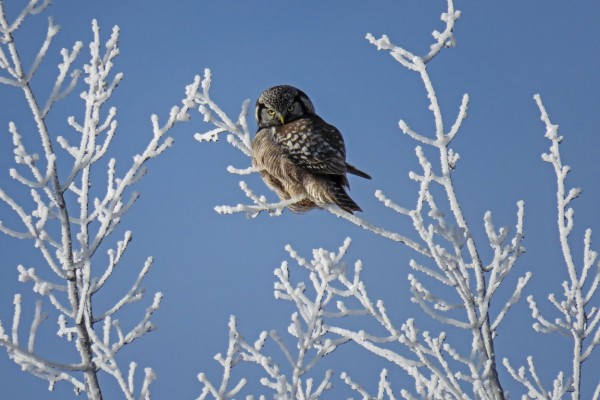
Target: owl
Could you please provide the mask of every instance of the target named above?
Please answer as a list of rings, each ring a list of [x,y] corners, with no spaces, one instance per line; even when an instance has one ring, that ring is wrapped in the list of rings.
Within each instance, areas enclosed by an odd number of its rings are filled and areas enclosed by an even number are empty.
[[[258,130],[252,142],[253,157],[252,164],[260,173],[266,184],[284,201],[297,197],[305,198],[289,206],[293,212],[303,212],[330,204],[335,204],[349,213],[363,210],[350,198],[345,189],[350,187],[346,174],[350,173],[371,180],[369,175],[346,162],[346,151],[343,137],[337,128],[329,124],[316,114],[312,102],[304,92],[292,86],[283,85],[270,88],[262,93],[256,103],[256,115]]]

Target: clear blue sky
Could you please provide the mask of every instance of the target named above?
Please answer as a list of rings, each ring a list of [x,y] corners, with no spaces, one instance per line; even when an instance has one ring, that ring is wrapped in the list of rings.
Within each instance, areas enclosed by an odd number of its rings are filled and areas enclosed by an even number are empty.
[[[432,29],[443,29],[439,16],[445,9],[445,1],[320,2],[232,1],[110,1],[98,2],[57,1],[42,17],[30,18],[18,36],[23,57],[30,62],[45,35],[45,18],[50,14],[62,28],[33,86],[45,94],[56,71],[58,49],[91,39],[91,20],[96,17],[106,40],[113,25],[121,27],[120,55],[115,69],[126,75],[111,104],[118,108],[119,127],[111,152],[122,169],[151,137],[150,114],[157,113],[164,122],[171,106],[178,103],[187,84],[207,67],[213,71],[212,96],[231,117],[237,116],[243,99],[254,101],[263,89],[278,84],[292,84],[306,91],[320,115],[340,129],[346,140],[348,160],[373,176],[372,182],[351,177],[352,197],[363,207],[365,219],[413,237],[411,221],[383,207],[372,195],[379,188],[402,205],[414,205],[417,186],[407,178],[409,170],[418,170],[412,141],[398,130],[399,118],[421,132],[432,134],[433,123],[421,81],[384,52],[379,52],[364,39],[366,33],[389,35],[393,42],[421,55],[429,50]],[[300,216],[286,212],[279,218],[216,215],[213,206],[248,201],[238,187],[239,177],[226,173],[226,166],[247,167],[247,160],[223,140],[216,143],[197,143],[192,134],[208,130],[197,113],[192,120],[174,129],[175,146],[149,165],[149,173],[137,187],[141,197],[119,227],[133,230],[134,241],[97,308],[122,295],[149,254],[156,261],[145,283],[149,299],[134,307],[122,323],[142,315],[154,292],[164,292],[164,303],[154,320],[159,329],[124,351],[123,365],[134,357],[141,367],[152,366],[159,377],[152,387],[155,399],[194,399],[202,389],[195,375],[203,370],[217,383],[220,371],[212,355],[226,350],[228,315],[237,314],[239,328],[250,341],[262,330],[275,329],[285,335],[292,306],[273,297],[273,270],[288,257],[283,247],[288,243],[308,259],[312,248],[337,249],[348,235],[354,239],[347,261],[363,260],[363,276],[373,297],[384,299],[399,324],[414,315],[419,325],[436,333],[440,327],[429,322],[410,301],[406,277],[413,252],[364,231],[325,212],[315,211]],[[529,270],[534,275],[524,294],[534,294],[547,311],[547,293],[558,292],[566,274],[561,261],[556,230],[555,179],[551,167],[540,159],[549,146],[532,95],[540,93],[553,122],[561,125],[563,161],[574,169],[567,183],[584,188],[583,196],[575,202],[576,226],[572,238],[579,262],[584,227],[595,229],[595,249],[600,250],[600,228],[598,164],[600,93],[600,2],[528,1],[509,0],[498,2],[456,2],[463,14],[455,29],[458,47],[443,52],[429,67],[448,126],[454,119],[464,92],[471,96],[469,115],[453,145],[461,156],[455,175],[457,190],[470,225],[484,249],[483,214],[491,209],[497,226],[514,226],[517,200],[525,200],[526,253],[521,259],[509,284]],[[548,387],[559,369],[570,371],[567,339],[533,333],[528,308],[524,301],[515,307],[501,328],[496,350],[500,359],[508,355],[515,366],[525,364],[525,355],[532,354]],[[0,236],[0,316],[6,329],[11,327],[13,293],[24,293],[24,327],[28,324],[35,299],[28,284],[17,283],[16,264],[44,269],[30,242]],[[0,186],[17,198],[28,196],[7,175],[14,162],[7,121],[16,121],[24,136],[35,134],[17,88],[0,86]],[[73,394],[68,384],[58,384],[54,395],[47,392],[45,382],[25,374],[4,355],[0,357],[2,398],[69,398]],[[339,349],[326,366],[350,371],[373,392],[382,363],[350,345]],[[50,118],[55,135],[71,135],[64,117],[82,114],[81,102],[67,103]],[[37,345],[43,355],[59,355],[70,348],[63,344],[41,349],[42,337],[51,343],[61,343],[53,334],[56,326],[54,317],[47,321]],[[583,394],[591,395],[600,365],[600,354],[591,359]],[[501,368],[503,384],[515,395],[524,392]],[[413,383],[397,372],[394,389],[413,389]],[[245,178],[257,192],[268,193],[258,177]],[[0,206],[0,220],[17,223],[7,206]],[[6,0],[10,18],[24,2]],[[119,398],[112,385],[108,383],[104,398]],[[337,378],[333,380],[337,390],[346,386]],[[250,379],[263,375],[248,371]],[[99,185],[106,185],[100,170]],[[297,279],[306,277],[294,269]]]

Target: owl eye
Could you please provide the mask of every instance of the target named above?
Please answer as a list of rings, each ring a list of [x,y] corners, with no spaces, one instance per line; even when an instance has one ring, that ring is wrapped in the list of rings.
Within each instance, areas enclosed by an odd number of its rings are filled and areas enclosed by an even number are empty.
[[[294,110],[295,106],[293,103],[292,105],[290,105],[287,109],[288,112],[292,112]]]
[[[275,111],[271,109],[268,109],[267,111],[270,116],[274,116],[275,115]]]

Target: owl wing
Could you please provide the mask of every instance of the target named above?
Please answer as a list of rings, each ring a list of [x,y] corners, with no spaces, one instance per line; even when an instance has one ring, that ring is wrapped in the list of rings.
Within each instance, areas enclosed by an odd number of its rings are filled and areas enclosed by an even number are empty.
[[[276,133],[276,140],[282,147],[294,164],[307,171],[318,174],[335,175],[344,175],[347,171],[345,159],[345,145],[341,134],[337,128],[329,124],[314,114],[307,117],[296,120],[283,126]]]

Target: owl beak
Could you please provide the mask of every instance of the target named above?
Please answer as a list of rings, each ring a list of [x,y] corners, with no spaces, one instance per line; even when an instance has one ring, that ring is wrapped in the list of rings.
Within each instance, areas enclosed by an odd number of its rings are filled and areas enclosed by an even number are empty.
[[[278,114],[278,116],[282,124],[285,124],[285,120],[283,115],[282,114]]]

